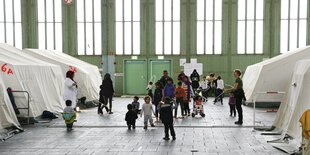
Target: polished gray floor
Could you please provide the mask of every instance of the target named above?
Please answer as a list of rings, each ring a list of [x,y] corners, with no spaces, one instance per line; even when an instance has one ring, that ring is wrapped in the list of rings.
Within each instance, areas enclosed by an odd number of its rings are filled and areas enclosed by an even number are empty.
[[[97,115],[95,108],[84,110],[78,114],[77,122],[74,125],[74,131],[67,133],[63,120],[57,119],[49,123],[40,123],[33,125],[25,126],[26,131],[15,136],[4,142],[0,142],[0,154],[78,154],[131,155],[175,154],[179,155],[183,154],[187,155],[196,154],[224,155],[277,154],[285,154],[266,143],[267,139],[272,139],[272,137],[261,136],[259,131],[253,131],[253,108],[247,107],[243,107],[244,111],[244,124],[241,126],[237,126],[233,123],[238,119],[229,116],[229,108],[226,97],[222,106],[219,102],[215,105],[211,102],[205,103],[204,110],[206,114],[205,119],[198,116],[194,118],[190,117],[175,120],[175,128],[177,136],[177,141],[166,141],[162,140],[164,133],[162,123],[155,123],[156,127],[143,130],[143,118],[137,119],[137,128],[134,130],[128,130],[124,118],[126,111],[126,105],[131,102],[131,98],[114,98],[113,107],[114,114],[110,115],[106,113],[102,115]],[[262,126],[267,126],[271,125],[275,116],[275,113],[266,112],[266,109],[260,109],[256,111],[256,120],[260,122],[255,125]]]

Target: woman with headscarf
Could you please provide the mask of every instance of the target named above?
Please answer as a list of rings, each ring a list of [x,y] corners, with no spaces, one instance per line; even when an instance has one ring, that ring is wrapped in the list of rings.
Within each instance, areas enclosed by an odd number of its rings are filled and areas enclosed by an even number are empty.
[[[112,97],[114,94],[113,81],[112,83],[111,77],[109,73],[107,73],[108,74],[105,74],[103,82],[102,80],[102,85],[100,87],[101,91],[100,89],[100,99],[103,100],[105,105],[107,105],[109,102],[109,108],[110,109],[106,108],[107,112],[109,112],[109,114],[113,114],[112,109]]]
[[[197,90],[199,87],[200,76],[199,75],[197,71],[196,70],[195,68],[190,76],[190,78],[192,82],[192,86],[193,90]]]
[[[77,88],[78,88],[77,84],[74,80],[74,72],[72,71],[68,71],[66,74],[66,78],[64,84],[65,85],[64,90],[64,97],[63,95],[64,101],[69,100],[71,100],[72,104],[71,106],[75,109],[77,104]]]

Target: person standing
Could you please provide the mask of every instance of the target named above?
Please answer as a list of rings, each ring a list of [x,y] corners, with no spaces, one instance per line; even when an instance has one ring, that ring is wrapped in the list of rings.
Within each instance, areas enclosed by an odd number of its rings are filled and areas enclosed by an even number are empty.
[[[223,106],[223,96],[224,86],[224,82],[221,77],[222,76],[218,76],[216,81],[217,83],[216,93],[216,97],[214,103],[220,101]]]
[[[160,121],[158,120],[159,110],[158,112],[159,106],[161,101],[163,101],[164,91],[160,82],[156,82],[155,85],[156,89],[155,87],[154,96],[153,103],[155,106],[155,112],[156,122]]]
[[[234,84],[233,88],[226,90],[228,91],[233,92],[236,99],[236,107],[238,115],[238,121],[235,122],[235,124],[240,125],[244,124],[243,123],[243,114],[242,105],[242,101],[245,97],[244,96],[243,83],[240,77],[242,73],[241,72],[239,69],[235,69],[233,74],[236,79]]]
[[[112,98],[114,94],[113,81],[112,83],[111,77],[109,73],[107,73],[108,74],[105,74],[103,82],[102,80],[102,85],[100,87],[101,91],[100,92],[100,98],[104,98],[104,102],[106,102],[103,104],[107,105],[109,102],[109,109],[106,111],[109,111],[109,114],[113,114],[112,109]]]
[[[173,103],[172,99],[169,97],[165,97],[164,99],[164,103],[165,104],[161,105],[160,115],[163,125],[164,123],[165,133],[165,137],[162,139],[166,140],[170,140],[169,135],[169,131],[170,129],[171,135],[173,140],[176,140],[176,135],[174,130],[173,121]]]
[[[195,68],[190,76],[191,81],[192,83],[192,87],[195,92],[199,87],[199,84],[200,78],[198,73]]]
[[[73,71],[67,71],[66,76],[66,78],[64,84],[65,85],[64,90],[64,95],[63,97],[64,101],[70,100],[72,102],[71,107],[75,110],[76,110],[77,102],[77,90],[78,92],[77,88],[78,88],[77,84],[74,80],[74,75],[75,75]]]
[[[159,80],[162,85],[163,88],[166,86],[168,78],[169,79],[171,79],[173,84],[173,81],[171,77],[168,76],[168,72],[169,71],[165,70],[163,71],[163,75],[160,80]]]

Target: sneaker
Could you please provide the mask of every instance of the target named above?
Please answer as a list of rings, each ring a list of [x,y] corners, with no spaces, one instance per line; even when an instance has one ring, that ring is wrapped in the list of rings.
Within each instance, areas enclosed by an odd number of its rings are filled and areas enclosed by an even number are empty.
[[[155,125],[153,124],[151,124],[151,127],[155,127]]]
[[[168,137],[164,137],[163,140],[170,140],[170,138]]]
[[[190,116],[190,114],[187,115]]]
[[[173,137],[172,140],[176,140],[176,137]]]
[[[114,113],[110,111],[109,114],[113,114]]]
[[[145,131],[147,128],[147,126],[144,126]]]

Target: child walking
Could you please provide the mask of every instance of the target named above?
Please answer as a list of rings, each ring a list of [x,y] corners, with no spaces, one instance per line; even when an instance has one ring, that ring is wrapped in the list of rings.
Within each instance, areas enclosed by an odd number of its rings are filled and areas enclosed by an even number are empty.
[[[132,104],[132,109],[137,113],[135,114],[140,114],[140,110],[141,112],[140,107],[140,103],[138,102],[139,98],[138,96],[134,96]]]
[[[235,96],[233,92],[231,92],[230,95],[228,105],[229,103],[230,109],[230,115],[231,117],[235,117],[236,115],[236,106],[235,108],[236,104],[236,100]]]
[[[165,97],[164,102],[165,103],[161,105],[160,115],[163,125],[164,123],[165,131],[165,137],[162,139],[166,140],[170,140],[169,135],[169,129],[173,140],[177,139],[176,138],[176,136],[173,125],[173,113],[172,115],[173,107],[173,102],[170,97]]]
[[[182,82],[178,82],[177,84],[178,86],[175,91],[176,101],[175,110],[174,117],[177,118],[178,105],[179,106],[180,104],[181,110],[181,114],[183,117],[184,113],[184,104],[183,100],[186,96],[185,90],[182,87]]]
[[[127,122],[128,130],[131,130],[131,126],[134,130],[135,128],[135,124],[137,117],[138,119],[137,114],[134,110],[132,104],[128,104],[127,106],[128,112],[126,113],[125,120]]]
[[[151,97],[147,96],[144,98],[145,102],[142,106],[141,113],[141,118],[143,113],[144,115],[144,129],[147,129],[148,120],[151,125],[151,127],[155,127],[155,125],[153,123],[152,116],[152,112],[154,115],[154,111],[152,105],[151,103],[150,105],[150,98]]]
[[[156,89],[155,87],[154,96],[153,103],[155,106],[155,112],[156,122],[158,122],[158,118],[159,110],[158,112],[160,102],[163,100],[163,95],[164,95],[162,87],[160,82],[156,82],[155,85]]]
[[[70,100],[66,100],[66,108],[65,106],[62,116],[63,114],[63,119],[65,120],[66,128],[67,126],[67,131],[71,131],[73,130],[72,127],[73,129],[73,124],[76,118],[76,113],[72,107],[72,101]]]

